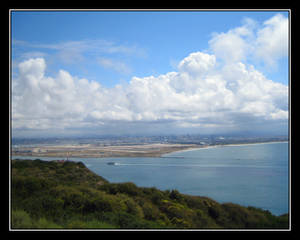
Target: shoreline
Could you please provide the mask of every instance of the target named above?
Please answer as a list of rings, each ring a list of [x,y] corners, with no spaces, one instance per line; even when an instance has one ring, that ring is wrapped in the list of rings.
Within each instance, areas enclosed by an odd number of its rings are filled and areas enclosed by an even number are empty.
[[[232,143],[226,144],[222,144],[210,145],[197,148],[192,148],[176,151],[164,154],[161,156],[175,153],[177,153],[191,151],[193,151],[207,149],[220,147],[235,146],[244,146],[253,145],[268,144],[283,143],[287,143],[290,141],[270,141],[268,142],[258,142],[248,143],[244,143],[230,144]]]
[[[189,148],[195,148],[199,146],[192,144],[148,144],[146,145],[137,145],[107,146],[103,147],[91,146],[86,147],[70,146],[66,146],[62,145],[58,146],[44,147],[39,146],[15,149],[11,152],[11,156],[16,157],[16,156],[37,157],[51,157],[68,159],[69,158],[106,158],[129,157],[160,157],[164,154],[170,153],[172,152]]]
[[[11,152],[11,158],[20,156],[21,157],[29,157],[36,158],[40,157],[55,158],[64,158],[62,159],[71,158],[113,158],[132,157],[136,158],[143,157],[164,158],[171,154],[190,151],[200,150],[221,147],[239,146],[243,146],[263,144],[287,143],[290,142],[286,140],[284,141],[268,141],[264,142],[242,143],[235,143],[221,144],[209,145],[201,146],[192,144],[188,145],[180,144],[167,144],[165,145],[160,143],[159,148],[153,148],[159,146],[151,144],[142,146],[138,145],[132,146],[128,149],[128,146],[123,146],[118,149],[112,149],[117,147],[112,145],[107,151],[99,150],[102,153],[93,152],[93,149],[85,149],[83,153],[82,151],[78,152],[64,147],[59,146],[56,148],[61,150],[59,151],[38,153],[37,152],[23,153],[20,154]],[[41,147],[35,147],[32,149],[41,149]],[[142,147],[146,147],[146,149],[141,149]],[[66,148],[66,149],[60,149],[62,148]]]

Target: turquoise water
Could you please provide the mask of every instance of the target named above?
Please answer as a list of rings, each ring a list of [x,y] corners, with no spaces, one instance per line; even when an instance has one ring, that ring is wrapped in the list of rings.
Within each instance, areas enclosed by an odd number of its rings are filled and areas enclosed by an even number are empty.
[[[275,143],[257,144],[238,146],[226,146],[171,153],[165,155],[161,158],[71,158],[71,160],[84,162],[87,167],[111,182],[134,182],[137,186],[151,187],[155,187],[162,190],[171,189],[176,189],[183,193],[193,195],[206,196],[222,203],[227,202],[231,202],[247,206],[253,206],[268,210],[277,216],[288,212],[289,208],[289,171],[288,142],[284,143]],[[108,165],[107,162],[115,162],[119,165]],[[56,158],[40,158],[47,160]]]

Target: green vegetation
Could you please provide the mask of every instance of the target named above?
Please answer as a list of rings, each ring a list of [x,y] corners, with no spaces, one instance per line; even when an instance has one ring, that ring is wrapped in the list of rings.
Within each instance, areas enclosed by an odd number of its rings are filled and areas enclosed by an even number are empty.
[[[11,198],[12,202],[11,225],[13,229],[39,228],[64,229],[96,229],[100,228],[109,229],[118,228],[137,229],[182,229],[186,228],[193,229],[205,228],[210,229],[228,228],[232,229],[249,228],[253,229],[262,228],[278,228],[283,229],[288,227],[288,214],[277,217],[273,215],[268,211],[252,207],[244,207],[231,203],[221,204],[207,197],[184,195],[175,190],[162,191],[155,188],[148,188],[138,187],[132,183],[111,183],[87,169],[82,162],[66,162],[31,160],[12,160],[12,171]]]

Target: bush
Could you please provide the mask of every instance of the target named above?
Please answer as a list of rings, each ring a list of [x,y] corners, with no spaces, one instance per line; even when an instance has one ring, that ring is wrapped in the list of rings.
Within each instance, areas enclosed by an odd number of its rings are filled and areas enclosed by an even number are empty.
[[[28,213],[26,211],[22,210],[13,210],[12,213],[12,219],[11,225],[13,229],[36,229],[34,228],[43,229],[54,229],[63,228],[53,222],[48,220],[45,218],[41,218],[37,220],[32,219]]]
[[[21,229],[32,228],[32,222],[30,217],[28,213],[23,210],[13,210],[11,214],[11,227],[14,229]]]
[[[128,199],[125,199],[124,203],[125,203],[127,207],[127,211],[128,213],[133,215],[139,218],[143,218],[144,216],[142,208],[132,199],[130,198],[126,198]]]
[[[17,159],[19,160],[12,160],[12,164],[11,165],[13,168],[20,169],[31,167],[31,163],[28,163],[27,160],[21,160]]]
[[[160,191],[159,190],[155,190],[155,192],[154,190],[150,196],[150,198],[153,204],[158,205],[160,205],[163,199],[165,199],[165,198],[164,194]]]
[[[18,192],[18,195],[21,197],[26,197],[30,196],[36,192],[42,190],[48,186],[48,184],[46,180],[41,178],[34,177],[28,176],[30,177],[17,176],[12,179],[12,191]]]
[[[194,226],[195,226],[194,222],[192,221],[196,216],[195,212],[181,204],[177,202],[167,200],[163,200],[162,202],[162,206],[160,208],[161,211],[166,214],[166,216],[170,219],[172,224],[173,224],[177,227],[184,228],[188,228]]]
[[[118,184],[117,189],[118,187],[118,192],[126,194],[130,196],[136,196],[141,192],[140,190],[134,183],[130,182],[125,182],[127,183],[122,183]]]
[[[160,217],[160,212],[157,207],[149,202],[144,202],[141,207],[142,207],[143,212],[145,219],[150,220],[158,220]]]
[[[104,191],[109,194],[113,194],[113,195],[118,193],[118,184],[108,183],[97,187],[98,190]]]
[[[178,190],[174,189],[176,190],[172,190],[169,195],[169,198],[173,200],[179,201],[183,199],[182,195],[180,194]]]
[[[228,215],[227,223],[225,221],[224,225],[230,228],[263,228],[267,226],[268,222],[267,218],[265,214],[261,214],[261,211],[251,212],[253,211],[239,205],[231,203],[226,203],[222,205],[224,206],[223,207],[226,211]]]
[[[207,215],[203,210],[199,209],[198,209],[194,211],[196,211],[196,216],[194,220],[195,223],[198,228],[219,228],[219,227],[214,220]]]
[[[191,223],[188,222],[188,221],[181,219],[179,219],[175,217],[171,219],[171,223],[177,227],[175,228],[190,228],[192,227]]]
[[[85,222],[76,219],[76,220],[69,222],[66,226],[66,228],[78,229],[82,229],[86,228],[86,226]]]
[[[60,229],[63,227],[53,222],[48,220],[45,218],[40,218],[40,219],[34,222],[33,221],[32,228],[43,229]]]
[[[288,215],[277,217],[266,211],[250,207],[246,208],[233,203],[220,204],[207,197],[198,197],[181,194],[176,190],[171,190],[162,191],[155,188],[139,188],[133,183],[110,183],[90,171],[80,163],[65,163],[25,160],[27,161],[12,161],[12,228],[77,228],[81,229],[88,228],[152,228],[270,228],[288,228]]]
[[[85,224],[85,228],[90,229],[112,229],[117,227],[113,225],[105,222],[101,222],[96,220],[90,220],[92,221],[87,221]]]
[[[128,213],[122,212],[121,211],[118,215],[118,224],[120,228],[131,229],[135,229],[152,228],[157,227],[157,224],[156,224],[152,222],[146,221],[142,219],[136,217]]]

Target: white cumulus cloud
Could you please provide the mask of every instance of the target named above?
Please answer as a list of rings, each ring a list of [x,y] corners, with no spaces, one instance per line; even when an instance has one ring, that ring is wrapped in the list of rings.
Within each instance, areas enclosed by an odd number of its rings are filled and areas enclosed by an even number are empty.
[[[289,26],[288,19],[284,17],[279,13],[270,19],[264,22],[264,27],[258,31],[257,35],[256,44],[256,52],[255,50],[256,57],[260,58],[266,63],[271,66],[275,64],[278,59],[282,57],[286,57],[288,54],[288,48]]]
[[[221,70],[214,68],[215,56],[198,52],[191,54],[180,62],[178,72],[172,72],[156,77],[152,76],[141,78],[133,77],[127,86],[118,85],[111,89],[103,88],[99,83],[85,79],[79,79],[61,69],[55,77],[45,76],[46,64],[43,58],[30,59],[19,64],[19,75],[14,84],[12,104],[13,114],[13,128],[47,129],[56,128],[80,128],[85,126],[94,127],[105,124],[109,125],[113,120],[125,125],[129,122],[144,122],[149,124],[169,121],[175,126],[206,127],[210,125],[222,127],[237,126],[241,124],[240,120],[246,116],[260,120],[287,119],[287,98],[288,90],[287,86],[267,80],[263,74],[255,70],[253,66],[248,67],[241,63],[227,65]],[[199,71],[194,71],[199,65]]]
[[[114,128],[124,133],[151,132],[151,128],[161,131],[171,131],[177,129],[196,129],[201,132],[218,129],[224,131],[261,129],[281,123],[287,125],[288,113],[288,86],[278,83],[266,78],[264,74],[256,69],[253,65],[243,61],[249,53],[249,45],[258,47],[253,53],[272,64],[268,58],[278,59],[286,54],[286,19],[278,14],[264,23],[264,27],[254,34],[255,24],[248,19],[243,26],[231,30],[226,33],[215,34],[210,43],[212,51],[210,54],[199,51],[191,53],[179,62],[177,71],[165,73],[158,76],[132,77],[128,84],[118,85],[112,88],[104,88],[100,83],[83,78],[78,78],[65,70],[61,70],[54,76],[46,76],[47,63],[44,58],[31,58],[22,62],[18,66],[18,73],[12,80],[12,124],[13,130],[29,129],[33,130],[70,129],[93,129],[93,132],[110,133]],[[118,68],[122,71],[126,71],[126,66],[115,64],[109,59],[101,58],[98,63],[109,68]],[[266,38],[271,42],[268,46]]]
[[[209,42],[210,48],[217,58],[226,61],[227,63],[232,62],[245,61],[249,58],[253,58],[264,63],[268,66],[274,67],[280,58],[288,56],[289,23],[287,18],[280,14],[276,14],[275,16],[265,21],[261,27],[254,21],[246,17],[244,25],[225,32],[219,33],[214,33],[212,38]]]

